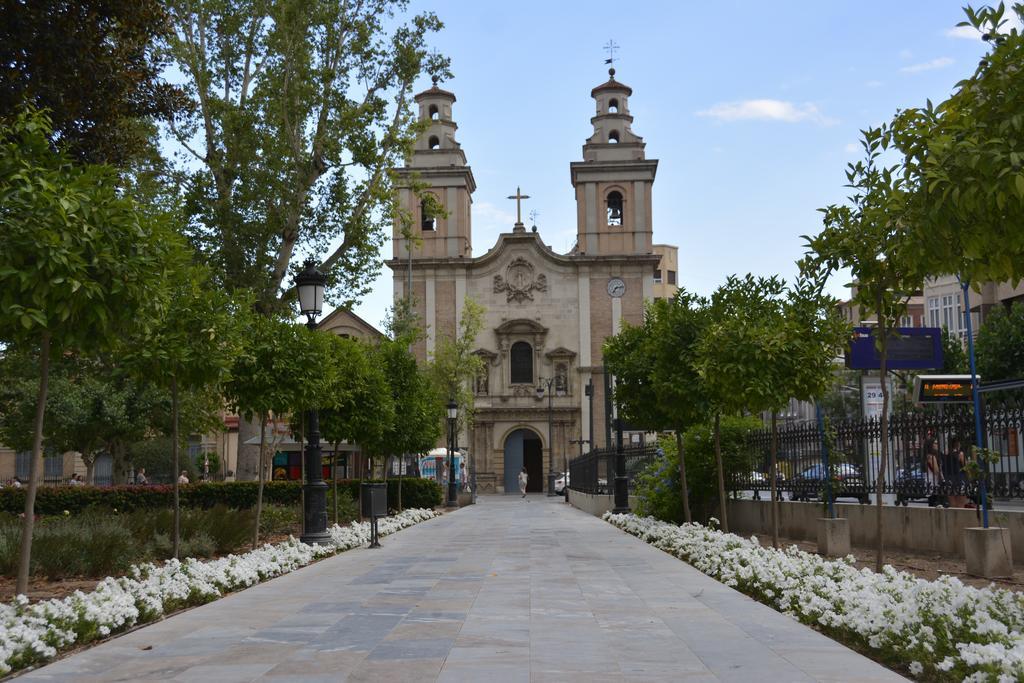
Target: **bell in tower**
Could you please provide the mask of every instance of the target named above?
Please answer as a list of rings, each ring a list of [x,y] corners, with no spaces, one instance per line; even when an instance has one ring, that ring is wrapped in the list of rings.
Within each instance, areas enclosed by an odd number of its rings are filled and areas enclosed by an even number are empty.
[[[576,191],[578,223],[577,250],[582,253],[593,255],[652,253],[652,216],[651,193],[658,162],[646,159],[644,140],[632,131],[633,118],[629,112],[629,101],[633,89],[615,79],[615,68],[610,68],[608,81],[594,88],[591,93],[596,103],[596,114],[591,120],[593,131],[583,146],[583,161],[570,163],[572,185]]]
[[[403,167],[395,169],[398,205],[393,230],[393,256],[402,259],[471,257],[471,234],[470,209],[476,184],[464,153],[454,136],[458,127],[453,119],[452,111],[456,98],[453,92],[439,88],[435,79],[431,88],[416,95],[414,99],[419,108],[418,119],[427,126],[415,143],[411,154]],[[406,230],[414,230],[413,240],[407,240]]]

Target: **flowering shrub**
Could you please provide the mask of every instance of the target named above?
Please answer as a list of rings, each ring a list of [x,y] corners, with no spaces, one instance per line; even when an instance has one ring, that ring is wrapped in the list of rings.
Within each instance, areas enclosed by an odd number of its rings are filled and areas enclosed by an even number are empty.
[[[608,513],[603,518],[621,529],[693,565],[697,569],[758,600],[888,664],[904,667],[911,675],[927,680],[995,681],[1002,683],[1024,679],[1024,595],[992,587],[977,590],[948,575],[931,582],[887,566],[881,574],[852,566],[852,555],[844,560],[828,560],[793,547],[783,550],[761,547],[755,538],[746,539],[695,524],[677,526],[648,518]]]
[[[275,545],[268,544],[250,552],[209,561],[191,559],[166,561],[163,565],[147,564],[133,566],[125,577],[104,579],[91,593],[77,591],[68,597],[31,604],[24,595],[18,595],[12,603],[0,606],[0,675],[49,660],[59,652],[152,620],[179,608],[210,602],[228,592],[244,588],[302,567],[316,560],[370,542],[370,524],[366,522],[330,528],[331,545],[307,545],[294,538]],[[386,535],[437,516],[431,509],[410,509],[378,521],[379,534]]]

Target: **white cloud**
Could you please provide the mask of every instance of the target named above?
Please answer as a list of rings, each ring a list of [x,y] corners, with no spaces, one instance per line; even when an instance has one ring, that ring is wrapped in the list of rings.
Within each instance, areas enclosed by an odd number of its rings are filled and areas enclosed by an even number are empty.
[[[946,67],[952,64],[954,60],[948,57],[940,57],[926,62],[914,64],[900,68],[901,73],[914,74]]]
[[[515,222],[515,213],[485,201],[481,201],[473,204],[473,224],[474,231],[499,233],[504,232],[510,232]],[[515,203],[510,202],[513,207]]]
[[[883,86],[883,82],[878,80],[870,80],[865,82],[865,86],[871,88],[875,88]]]
[[[844,150],[848,153],[853,153],[858,151],[862,149],[862,145],[855,143],[848,143],[844,146]]]
[[[779,121],[789,123],[810,122],[828,126],[837,122],[825,117],[813,103],[795,104],[791,102],[771,99],[756,99],[733,102],[718,103],[708,109],[696,112],[698,116],[713,118],[720,121],[759,120]]]

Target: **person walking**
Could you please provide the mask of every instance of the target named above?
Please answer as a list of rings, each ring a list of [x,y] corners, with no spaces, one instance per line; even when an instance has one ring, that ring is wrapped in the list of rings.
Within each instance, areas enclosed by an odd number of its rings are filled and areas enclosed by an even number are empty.
[[[182,470],[179,476],[178,481],[179,484],[189,484],[190,482],[187,471],[186,470]]]
[[[145,468],[140,467],[137,471],[135,475],[135,485],[146,485],[149,483],[147,477],[145,473]]]
[[[943,479],[939,459],[938,446],[936,442],[932,441],[930,446],[930,450],[926,453],[924,467],[924,479],[929,491],[928,504],[931,508],[942,504],[944,500],[941,490]]]
[[[522,498],[526,498],[526,494],[528,479],[528,474],[525,465],[521,470],[518,476],[518,480],[519,488],[522,494]]]

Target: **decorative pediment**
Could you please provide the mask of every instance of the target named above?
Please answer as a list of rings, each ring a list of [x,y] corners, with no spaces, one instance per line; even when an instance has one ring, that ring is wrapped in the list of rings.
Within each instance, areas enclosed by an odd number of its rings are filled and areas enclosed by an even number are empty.
[[[494,276],[494,293],[506,292],[507,302],[515,302],[520,303],[533,300],[533,291],[547,291],[546,276],[542,273],[536,275],[534,266],[524,258],[518,257],[511,261],[506,268],[504,276],[498,274]]]
[[[478,348],[471,353],[473,354],[489,360],[492,360],[498,357],[498,354],[494,352],[487,349],[482,348]]]
[[[550,359],[571,359],[575,358],[577,353],[564,347],[558,347],[548,352],[544,355]]]
[[[502,323],[494,331],[499,335],[524,334],[546,334],[548,330],[542,325],[535,321],[527,319],[513,319]]]

